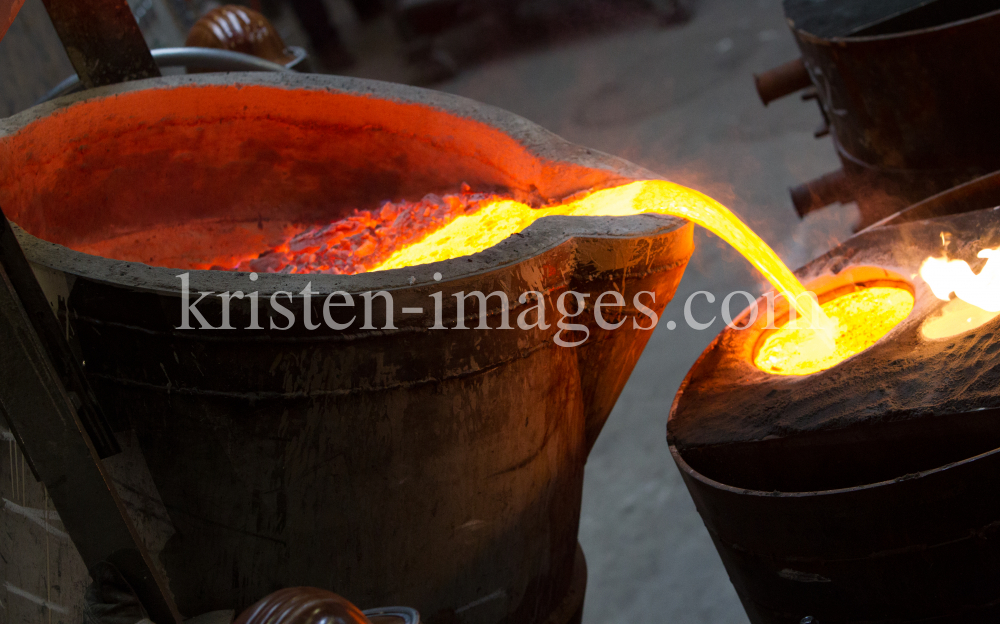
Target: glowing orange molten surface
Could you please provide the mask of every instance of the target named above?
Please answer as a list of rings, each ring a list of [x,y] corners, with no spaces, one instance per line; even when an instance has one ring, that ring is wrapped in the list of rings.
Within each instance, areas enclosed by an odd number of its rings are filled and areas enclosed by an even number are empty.
[[[852,292],[822,303],[822,309],[838,328],[834,339],[835,347],[832,352],[816,340],[814,331],[801,329],[803,319],[797,318],[766,334],[755,355],[754,362],[758,368],[772,374],[787,375],[806,375],[828,369],[848,358],[867,349],[907,317],[914,305],[914,297],[908,290],[889,286],[877,286]]]

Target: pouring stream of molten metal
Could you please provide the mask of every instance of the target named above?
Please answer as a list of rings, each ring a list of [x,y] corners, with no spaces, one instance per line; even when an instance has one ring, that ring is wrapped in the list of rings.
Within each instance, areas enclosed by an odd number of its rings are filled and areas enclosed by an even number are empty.
[[[808,292],[778,256],[763,240],[722,204],[699,192],[673,183],[659,180],[648,180],[595,192],[580,199],[557,206],[535,209],[525,204],[510,200],[499,200],[470,215],[459,216],[421,241],[397,251],[384,262],[371,270],[383,270],[423,264],[464,256],[484,250],[525,229],[539,218],[556,215],[575,216],[625,216],[649,213],[667,214],[684,218],[713,232],[741,253],[798,311],[805,326],[820,330],[815,333],[820,339],[814,348],[821,350],[832,350],[836,327],[820,307],[815,296]]]

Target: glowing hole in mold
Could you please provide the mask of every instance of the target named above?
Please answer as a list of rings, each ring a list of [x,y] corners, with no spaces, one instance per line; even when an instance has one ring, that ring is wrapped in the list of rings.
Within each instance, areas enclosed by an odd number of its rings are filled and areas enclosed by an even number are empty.
[[[821,308],[837,328],[834,338],[835,347],[832,352],[821,343],[802,317],[795,318],[764,335],[759,344],[754,357],[754,364],[762,370],[777,375],[806,375],[825,370],[869,348],[906,318],[914,306],[914,295],[904,286],[887,286],[879,285],[848,292],[823,302]]]

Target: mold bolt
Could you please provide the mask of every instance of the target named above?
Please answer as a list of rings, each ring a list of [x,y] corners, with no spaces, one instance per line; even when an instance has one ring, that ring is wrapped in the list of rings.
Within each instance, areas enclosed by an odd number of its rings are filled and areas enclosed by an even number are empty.
[[[801,619],[800,624],[818,624],[818,621],[812,616],[806,616]]]

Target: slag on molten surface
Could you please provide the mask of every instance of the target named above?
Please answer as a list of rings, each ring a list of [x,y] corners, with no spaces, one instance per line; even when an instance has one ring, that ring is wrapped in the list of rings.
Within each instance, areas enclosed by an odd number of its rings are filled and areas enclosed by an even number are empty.
[[[215,265],[210,268],[271,273],[301,273],[358,274],[377,268],[398,251],[423,240],[429,232],[433,232],[461,215],[474,214],[485,205],[495,204],[502,199],[494,195],[472,192],[463,185],[463,192],[440,197],[431,193],[418,202],[386,202],[376,211],[356,210],[349,216],[325,225],[304,227],[282,244],[263,251],[258,256],[240,259],[235,265],[226,267]]]

